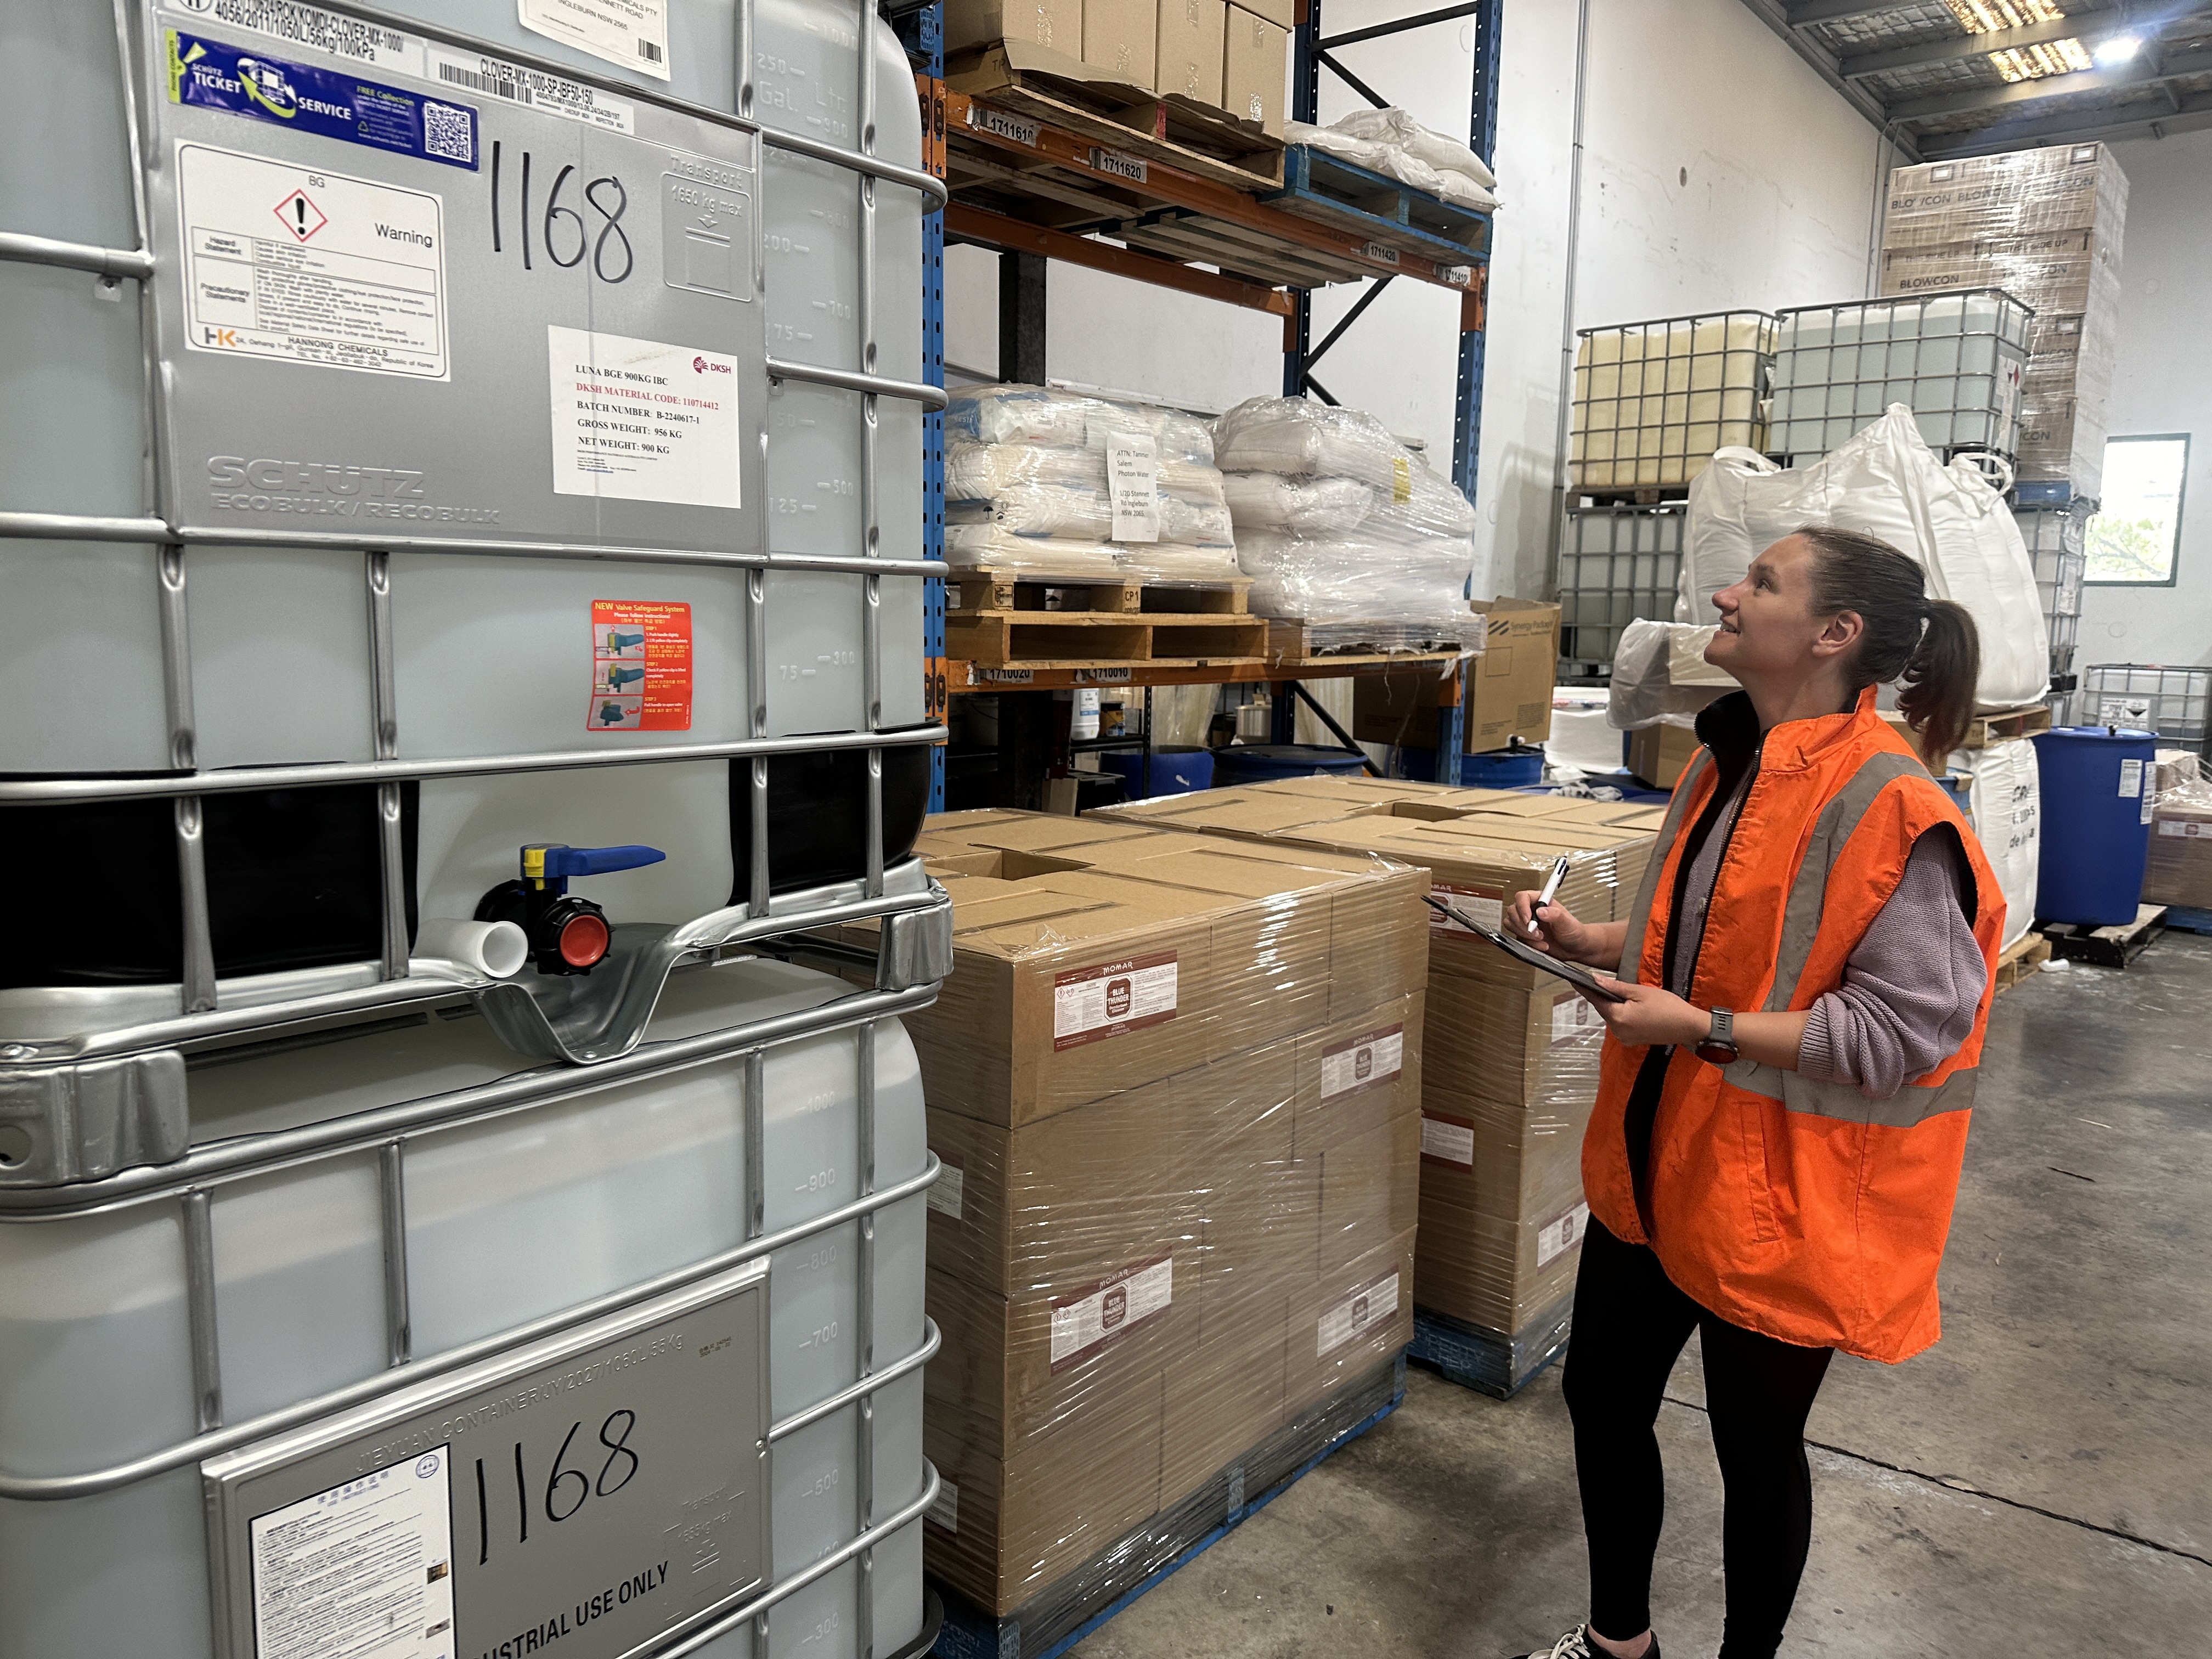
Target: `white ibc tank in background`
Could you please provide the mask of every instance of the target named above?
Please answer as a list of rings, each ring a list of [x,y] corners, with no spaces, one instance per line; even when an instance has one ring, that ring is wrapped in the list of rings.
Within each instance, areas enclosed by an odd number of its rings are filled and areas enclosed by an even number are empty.
[[[559,1097],[415,1132],[404,1143],[404,1255],[413,1355],[424,1359],[732,1251],[856,1201],[865,1169],[858,1030],[784,1042],[764,1053],[759,1145],[749,1141],[746,1061],[740,1056],[592,1085],[584,1073]],[[0,1468],[13,1475],[78,1474],[159,1452],[195,1433],[195,1372],[180,1181],[119,1208],[0,1224]],[[235,1424],[375,1376],[387,1364],[388,1319],[380,1144],[337,1149],[206,1184],[222,1418]],[[208,1655],[208,1571],[198,1472],[188,1466],[89,1498],[0,1504],[0,1659],[107,1659],[122,1654]],[[516,1061],[479,1019],[431,1014],[416,1024],[196,1066],[190,1079],[193,1141],[203,1148],[301,1128],[512,1079]],[[918,1191],[875,1212],[872,1249],[861,1249],[857,1220],[811,1234],[770,1255],[769,1417],[784,1423],[855,1382],[863,1332],[872,1320],[874,1370],[890,1369],[923,1347],[924,1195]],[[856,1402],[775,1440],[770,1552],[772,1580],[787,1580],[855,1537]],[[749,961],[672,978],[647,1040],[669,1042],[822,1005],[850,991],[841,980],[771,962]],[[927,1167],[920,1073],[903,1028],[890,1018],[873,1023],[872,1191],[914,1181]],[[873,1395],[873,1512],[881,1519],[920,1497],[921,1376],[915,1369]],[[772,1610],[768,1653],[854,1653],[854,1565],[848,1561]],[[893,1653],[921,1628],[919,1520],[874,1546],[875,1651]],[[474,1545],[472,1506],[455,1502],[455,1548]],[[750,1629],[707,1650],[750,1654]],[[762,1200],[757,1234],[748,1234],[747,1194]],[[874,1264],[866,1310],[857,1272],[864,1258]]]

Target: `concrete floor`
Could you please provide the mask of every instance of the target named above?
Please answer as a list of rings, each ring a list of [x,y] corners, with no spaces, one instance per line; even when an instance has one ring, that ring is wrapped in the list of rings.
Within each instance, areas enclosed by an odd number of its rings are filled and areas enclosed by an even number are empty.
[[[1942,1285],[1945,1337],[1900,1368],[1838,1358],[1810,1421],[1816,1510],[1813,1553],[1784,1653],[1887,1659],[1927,1655],[2057,1659],[2199,1654],[2212,1642],[2212,939],[2167,933],[2124,973],[2075,968],[2037,975],[1996,1001]],[[1568,1426],[1556,1367],[1503,1403],[1413,1370],[1402,1408],[1074,1650],[1080,1659],[1297,1659],[1340,1654],[1490,1659],[1549,1641],[1583,1614],[1586,1570]],[[1657,1627],[1670,1659],[1711,1659],[1722,1625],[1719,1482],[1705,1423],[1694,1342],[1658,1419],[1671,1496],[1653,1593]]]

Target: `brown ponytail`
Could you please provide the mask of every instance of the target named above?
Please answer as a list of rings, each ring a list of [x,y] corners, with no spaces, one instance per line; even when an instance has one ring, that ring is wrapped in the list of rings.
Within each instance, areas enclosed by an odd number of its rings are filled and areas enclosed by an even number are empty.
[[[1856,612],[1865,624],[1862,641],[1846,672],[1851,689],[1901,681],[1899,703],[1923,755],[1939,766],[1963,738],[1973,718],[1979,667],[1978,640],[1972,615],[1954,601],[1928,599],[1921,567],[1879,538],[1832,526],[1805,526],[1794,532],[1812,545],[1815,556],[1811,610],[1816,617]]]

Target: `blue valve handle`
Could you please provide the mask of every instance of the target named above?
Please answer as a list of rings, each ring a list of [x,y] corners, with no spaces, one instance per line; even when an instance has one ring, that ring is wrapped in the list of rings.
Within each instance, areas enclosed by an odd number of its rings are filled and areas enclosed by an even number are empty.
[[[667,854],[659,849],[642,845],[623,845],[602,848],[548,847],[545,854],[544,875],[550,878],[570,878],[631,869],[664,861]]]

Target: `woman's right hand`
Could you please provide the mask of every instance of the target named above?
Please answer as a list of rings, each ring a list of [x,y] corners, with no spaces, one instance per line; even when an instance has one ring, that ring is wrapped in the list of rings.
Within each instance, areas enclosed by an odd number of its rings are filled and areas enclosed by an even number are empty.
[[[1516,894],[1505,914],[1506,932],[1533,947],[1560,959],[1578,963],[1603,962],[1601,929],[1578,921],[1565,906],[1555,902],[1538,908],[1539,892],[1524,889]]]

